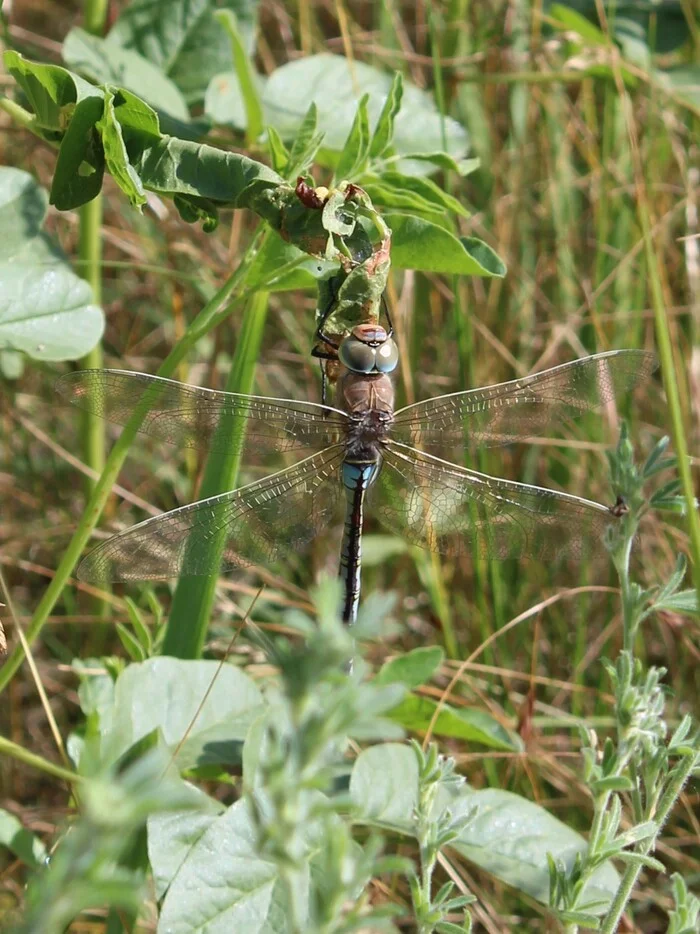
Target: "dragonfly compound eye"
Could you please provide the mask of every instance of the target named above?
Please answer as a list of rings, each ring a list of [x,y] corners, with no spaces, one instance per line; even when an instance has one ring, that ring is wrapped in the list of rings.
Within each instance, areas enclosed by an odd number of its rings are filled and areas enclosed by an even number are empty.
[[[390,373],[398,366],[399,354],[398,347],[394,339],[388,338],[376,349],[376,360],[375,364],[376,370],[382,373]]]
[[[349,370],[359,373],[370,373],[375,370],[377,358],[377,350],[353,336],[350,336],[341,343],[338,354],[340,360]]]

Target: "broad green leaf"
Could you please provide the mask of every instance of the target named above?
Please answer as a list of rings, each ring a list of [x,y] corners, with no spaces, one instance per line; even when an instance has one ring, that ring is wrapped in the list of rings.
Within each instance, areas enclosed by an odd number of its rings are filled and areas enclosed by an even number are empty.
[[[213,14],[218,10],[229,10],[236,16],[247,54],[252,54],[257,10],[257,0],[132,0],[122,10],[107,39],[108,43],[136,52],[169,78],[180,90],[190,105],[200,103],[212,78],[216,75],[233,69],[233,59],[229,39]]]
[[[350,65],[344,57],[324,53],[302,58],[277,68],[269,77],[262,97],[267,122],[274,126],[285,140],[292,139],[300,127],[309,101],[315,102],[318,112],[318,123],[325,130],[324,149],[341,152],[355,118],[359,97],[369,94],[368,111],[370,126],[377,123],[393,84],[392,76],[357,60]],[[404,84],[403,106],[394,123],[393,149],[399,154],[414,152],[431,152],[442,149],[442,118],[429,94],[410,84]],[[465,129],[449,117],[444,119],[448,150],[455,158],[461,158],[467,152],[468,138]],[[426,171],[427,165],[417,163],[401,169],[418,173]]]
[[[167,195],[179,194],[204,198],[234,207],[240,204],[249,190],[257,181],[273,186],[283,184],[283,180],[273,170],[262,164],[237,153],[226,152],[207,145],[167,136],[155,139],[132,157],[132,164],[146,188]]]
[[[405,268],[447,274],[470,275],[494,277],[503,277],[507,271],[505,265],[492,248],[477,238],[458,238],[443,228],[424,219],[406,215],[389,214],[384,219],[392,231],[392,262],[395,268]]]
[[[286,886],[282,883],[277,865],[260,858],[255,849],[255,831],[246,800],[240,800],[201,831],[202,825],[193,827],[190,846],[181,838],[179,829],[174,827],[183,858],[170,884],[160,913],[158,934],[229,934],[240,931],[246,934],[284,934],[292,928],[288,925],[289,909]],[[297,904],[303,908],[308,902],[308,872],[303,872],[302,890],[296,892]],[[167,846],[161,845],[158,852],[164,852]],[[153,871],[160,873],[158,864]]]
[[[160,138],[161,132],[157,113],[141,98],[124,88],[111,86],[107,86],[106,90],[113,92],[114,99],[115,116],[124,129]]]
[[[205,98],[205,113],[214,124],[231,127],[237,130],[244,131],[247,127],[247,119],[245,101],[238,77],[234,71],[214,75],[206,91]],[[258,94],[262,93],[264,81],[260,76],[256,76]]]
[[[188,856],[189,852],[224,810],[225,806],[194,786],[190,786],[198,807],[184,811],[158,813],[149,817],[147,839],[149,862],[152,869],[157,898],[161,899]]]
[[[394,75],[393,81],[381,112],[377,120],[370,144],[369,154],[372,159],[379,159],[391,145],[393,140],[395,120],[401,108],[403,93],[403,79],[401,73],[397,71]]]
[[[655,610],[664,610],[694,616],[700,615],[697,592],[693,589],[678,592],[667,597],[655,604]]]
[[[474,790],[465,785],[461,790],[448,794],[442,790],[436,805],[438,811],[449,806],[454,815],[472,813],[472,818],[457,840],[450,845],[466,858],[508,884],[547,904],[549,893],[548,853],[571,869],[577,854],[584,852],[588,844],[581,836],[539,806],[518,795],[497,789]],[[361,816],[369,822],[410,835],[414,833],[414,816],[418,791],[418,772],[415,754],[408,746],[388,743],[369,748],[361,753],[354,765],[350,785],[351,796]],[[607,905],[619,886],[619,875],[608,862],[596,871],[584,890],[583,901],[599,901]]]
[[[262,132],[263,118],[259,86],[254,66],[247,52],[235,14],[231,10],[224,9],[215,11],[216,20],[224,29],[229,37],[235,69],[242,95],[245,109],[246,121],[246,140],[250,146],[256,141]]]
[[[412,689],[429,681],[444,659],[444,651],[438,646],[420,647],[386,662],[376,676],[375,683],[386,683],[399,682]]]
[[[101,190],[103,182],[105,160],[97,134],[97,125],[103,113],[104,101],[102,97],[87,97],[77,104],[60,146],[52,183],[50,199],[51,203],[60,210],[69,210],[91,201]]]
[[[101,135],[106,167],[120,188],[128,196],[131,205],[140,209],[146,202],[146,198],[143,185],[137,173],[129,161],[129,157],[122,133],[122,126],[117,118],[114,103],[114,96],[110,91],[106,91],[103,115],[96,126]]]
[[[370,138],[369,119],[367,105],[370,96],[366,93],[359,101],[353,122],[335,168],[334,176],[335,184],[346,179],[351,180],[357,174],[361,174],[364,170],[369,148]]]
[[[177,749],[176,761],[180,769],[208,763],[226,763],[239,760],[235,744],[242,742],[252,721],[263,710],[263,701],[259,689],[249,677],[231,665],[220,665],[213,661],[186,661],[168,657],[161,657],[128,666],[116,682],[114,704],[111,722],[106,717],[102,729],[103,759],[113,762],[136,742],[156,729],[161,730],[165,743],[174,753]]]
[[[92,303],[92,291],[87,283],[73,273],[62,250],[44,233],[39,230],[41,217],[46,204],[46,193],[37,185],[29,174],[13,168],[3,167],[0,171],[0,210],[0,229],[5,233],[0,246],[0,350],[22,351],[36,360],[66,360],[80,358],[97,343],[103,333],[104,319],[101,309]],[[25,223],[12,224],[17,212],[25,209]]]
[[[47,855],[45,846],[41,840],[32,833],[23,827],[18,818],[4,809],[0,809],[0,846],[8,849],[28,867],[36,869],[43,865]]]
[[[452,846],[466,858],[508,884],[547,904],[549,897],[549,873],[547,861],[548,852],[570,870],[578,854],[585,852],[587,844],[583,837],[538,805],[516,794],[498,789],[484,789],[465,792],[469,805],[475,809],[475,816]],[[602,914],[617,890],[620,879],[611,863],[606,863],[595,872],[584,889],[581,902],[602,902],[598,911]]]
[[[78,76],[59,66],[42,64],[26,60],[17,52],[11,50],[5,52],[3,58],[6,67],[21,87],[26,95],[40,127],[62,133],[66,128],[74,104],[91,96],[102,97],[102,92]]]
[[[65,38],[62,51],[64,60],[72,67],[99,84],[122,86],[140,96],[158,110],[178,120],[187,122],[189,118],[189,109],[179,90],[159,68],[136,52],[88,33],[78,27],[73,27]]]
[[[491,748],[508,751],[521,752],[524,746],[518,735],[506,729],[493,717],[485,711],[473,708],[457,708],[446,705],[442,705],[433,726],[432,732],[438,736],[444,736],[482,744]],[[412,732],[425,732],[432,722],[438,703],[430,698],[409,693],[396,708],[387,713],[390,719]]]
[[[0,263],[19,251],[24,243],[38,235],[43,227],[48,205],[48,198],[45,190],[39,186],[31,175],[18,169],[5,168],[0,170]]]

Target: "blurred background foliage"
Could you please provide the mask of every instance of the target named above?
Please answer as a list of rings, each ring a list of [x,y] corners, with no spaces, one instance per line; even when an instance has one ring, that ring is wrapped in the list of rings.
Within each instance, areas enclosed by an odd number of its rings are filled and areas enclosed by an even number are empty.
[[[237,10],[265,102],[279,106],[283,90],[307,110],[309,73],[286,85],[274,72],[328,52],[403,77],[431,97],[444,117],[442,140],[455,135],[481,166],[464,178],[448,172],[444,185],[471,213],[458,221],[461,234],[486,240],[508,265],[505,279],[446,278],[403,270],[392,272],[387,294],[402,351],[398,403],[508,379],[600,349],[654,346],[652,300],[639,220],[626,102],[609,64],[608,35],[616,41],[646,186],[661,285],[677,361],[690,451],[697,450],[700,398],[700,272],[698,207],[700,100],[700,21],[693,0],[468,3],[266,0]],[[439,642],[449,653],[428,695],[437,696],[463,659],[469,659],[460,685],[465,704],[486,709],[525,740],[525,756],[459,743],[451,750],[470,783],[512,789],[547,807],[571,827],[586,830],[587,799],[578,778],[578,737],[571,714],[602,730],[611,725],[601,655],[616,656],[622,636],[617,601],[606,566],[572,567],[443,560],[411,552],[369,520],[364,576],[364,592],[392,590],[398,595],[399,634],[373,651],[377,667],[387,654]],[[154,195],[139,215],[108,178],[104,198],[102,305],[105,315],[104,365],[152,372],[249,243],[255,220],[244,213],[225,212],[214,235],[182,221],[173,207]],[[59,368],[42,360],[26,367],[15,353],[0,351],[0,558],[20,621],[29,618],[75,526],[83,504],[77,421],[72,411],[59,408],[50,388]],[[39,670],[59,724],[67,731],[79,716],[71,659],[121,651],[113,625],[130,619],[120,593],[96,605],[93,593],[77,587],[66,590],[37,647]],[[618,437],[617,413],[604,411],[561,436],[514,451],[490,452],[476,465],[488,472],[609,501],[604,452]],[[246,124],[225,99],[231,85],[211,80],[230,71],[230,44],[217,35],[217,55],[194,54],[168,66],[173,88],[169,131],[244,150]],[[313,338],[315,294],[310,290],[272,295],[253,391],[318,401],[319,373],[308,353]],[[191,452],[175,452],[141,439],[119,479],[129,496],[115,495],[102,522],[132,523],[150,509],[170,509],[192,500],[203,466]],[[666,666],[671,718],[693,711],[700,685],[698,620],[668,611],[647,622],[638,650],[648,663]],[[65,36],[82,23],[80,4],[69,0],[5,0],[5,44],[36,60],[60,63]],[[64,789],[6,758],[0,764],[0,788],[4,803],[36,831],[50,831],[63,818]],[[301,601],[318,570],[336,568],[336,543],[324,539],[283,575],[273,576],[255,611],[258,622],[275,627],[280,608]],[[52,739],[32,683],[26,674],[12,682],[0,715],[3,735],[52,757]],[[487,876],[465,871],[482,907],[484,931],[547,929],[535,906]],[[650,585],[665,580],[687,544],[683,525],[648,516],[636,547],[637,576]],[[239,321],[234,317],[198,345],[176,375],[185,382],[223,388],[238,338]],[[665,865],[694,881],[700,872],[696,789],[691,787],[660,840]],[[2,163],[29,170],[49,189],[55,166],[55,152],[1,115]],[[624,411],[641,458],[668,429],[663,390],[656,379]],[[670,890],[648,872],[636,896],[635,931],[663,931]],[[219,590],[207,652],[215,656],[227,642],[230,615],[250,603],[251,588],[233,581]],[[64,60],[103,81],[109,60],[74,31]],[[78,215],[49,210],[46,227],[70,258],[78,254]],[[19,897],[23,873],[5,857],[0,899]],[[241,643],[233,650],[254,674],[256,656]],[[111,24],[126,4],[107,5]],[[329,177],[322,163],[314,178],[322,185]],[[170,591],[163,585],[156,593],[166,608]],[[140,603],[147,617],[154,607],[143,595]],[[15,82],[0,75],[5,95]]]

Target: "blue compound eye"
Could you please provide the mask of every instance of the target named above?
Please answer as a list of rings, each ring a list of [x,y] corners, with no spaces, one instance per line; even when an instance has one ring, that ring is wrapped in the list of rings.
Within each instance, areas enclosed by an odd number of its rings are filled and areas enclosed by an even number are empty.
[[[357,338],[350,336],[342,342],[338,352],[338,356],[341,362],[350,370],[354,372],[366,374],[374,372],[376,363],[376,350]]]
[[[376,359],[375,366],[377,370],[382,373],[390,373],[398,366],[399,352],[397,344],[391,338],[387,338],[376,350]]]

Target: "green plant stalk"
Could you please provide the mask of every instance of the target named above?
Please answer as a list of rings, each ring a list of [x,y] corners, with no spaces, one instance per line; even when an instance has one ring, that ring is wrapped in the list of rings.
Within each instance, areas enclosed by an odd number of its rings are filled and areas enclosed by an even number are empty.
[[[95,304],[101,304],[101,267],[102,251],[101,230],[103,207],[102,193],[80,208],[79,257],[83,264],[81,274],[91,287]],[[105,434],[105,420],[97,415],[86,411],[83,415],[83,460],[95,473],[100,474],[104,468],[106,443]],[[81,369],[101,369],[103,365],[103,353],[100,341],[79,362]],[[86,479],[88,496],[92,492],[97,480],[88,475]]]
[[[188,659],[201,656],[216,591],[219,561],[226,541],[226,529],[222,529],[209,543],[212,571],[211,575],[196,577],[181,577],[176,586],[163,645],[163,654]],[[225,388],[227,392],[250,393],[253,387],[256,366],[261,347],[269,299],[268,292],[258,292],[249,302],[244,312],[240,334]],[[216,432],[223,432],[228,438],[230,449],[225,455],[213,452],[209,456],[199,494],[202,500],[235,487],[242,454],[244,435],[239,426],[231,425],[227,419],[223,419]]]
[[[65,551],[54,576],[38,605],[26,632],[27,643],[31,644],[36,640],[61,594],[101,514],[132,443],[148,410],[147,406],[140,406],[134,413],[112,449],[88,502],[75,532]],[[260,247],[263,235],[261,230],[251,243],[239,266],[217,293],[204,307],[159,368],[157,375],[167,378],[171,377],[179,364],[200,339],[230,315],[236,300],[231,297],[241,292],[249,266]],[[0,693],[5,688],[20,666],[24,657],[23,649],[19,645],[8,658],[0,671]]]
[[[668,817],[689,778],[700,762],[700,751],[694,754],[686,756],[683,762],[677,768],[676,774],[663,795],[654,818],[659,828],[656,834],[641,843],[635,852],[644,856],[648,855],[654,847],[661,829]],[[614,934],[643,867],[639,864],[629,864],[624,874],[620,885],[601,927],[601,934]]]
[[[237,23],[236,17],[231,10],[222,9],[213,14],[225,30],[230,41],[235,70],[241,91],[246,113],[246,124],[245,139],[247,148],[254,148],[263,129],[264,116],[259,96],[251,61],[244,46]]]
[[[95,35],[100,35],[104,32],[107,16],[108,6],[109,0],[85,0],[83,10],[83,28],[88,32]]]
[[[70,770],[49,761],[44,758],[29,751],[23,747],[5,738],[0,735],[0,754],[11,757],[35,769],[71,784],[84,782],[84,777]]]

